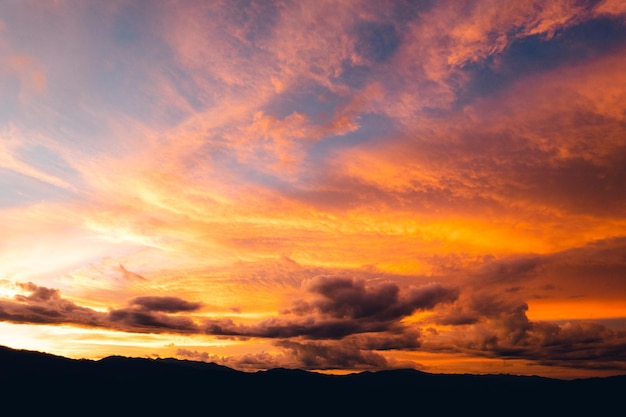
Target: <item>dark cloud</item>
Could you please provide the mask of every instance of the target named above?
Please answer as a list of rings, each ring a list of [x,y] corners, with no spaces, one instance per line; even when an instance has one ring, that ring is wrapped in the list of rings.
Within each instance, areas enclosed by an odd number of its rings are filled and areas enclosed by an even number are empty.
[[[165,332],[169,331],[184,332],[197,332],[198,328],[194,322],[189,317],[183,317],[173,316],[135,309],[121,309],[109,311],[108,318],[114,327],[120,327],[133,331],[148,331]]]
[[[60,298],[58,289],[53,289],[42,287],[36,285],[31,282],[26,283],[18,283],[17,285],[24,290],[30,292],[30,295],[26,296],[20,295],[15,296],[16,300],[24,302],[32,301],[37,302],[43,302],[48,301],[52,299],[58,300]]]
[[[422,345],[420,340],[421,332],[417,329],[411,328],[399,327],[397,329],[389,331],[385,333],[375,333],[355,334],[348,337],[342,342],[350,344],[364,350],[413,350],[418,348]]]
[[[394,284],[382,284],[375,288],[367,290],[364,281],[355,281],[349,278],[321,276],[315,279],[307,286],[310,292],[322,295],[322,299],[314,302],[313,307],[322,314],[337,318],[349,318],[358,319],[368,317],[377,319],[390,318],[403,314],[392,310],[398,303],[399,288]]]
[[[203,305],[198,302],[191,302],[175,297],[160,297],[152,296],[150,297],[138,297],[132,300],[130,304],[145,310],[152,311],[171,313],[196,311]]]
[[[542,274],[548,282],[556,286],[560,294],[565,297],[572,297],[584,294],[586,298],[614,299],[616,294],[626,294],[626,237],[618,237],[611,239],[606,239],[593,242],[581,247],[573,248],[550,255],[546,255],[543,260]]]
[[[461,328],[459,332],[470,336],[459,342],[463,348],[481,351],[494,351],[504,346],[509,349],[523,343],[528,337],[528,333],[532,328],[532,324],[527,316],[528,305],[523,301],[505,292],[478,291],[465,293],[452,305],[446,309],[442,309],[433,319],[437,324],[455,326]]]
[[[363,350],[350,346],[339,345],[323,343],[303,343],[284,340],[276,343],[276,345],[285,349],[293,355],[300,368],[309,369],[379,369],[388,367],[388,362],[383,356],[375,352]]]
[[[534,275],[538,274],[538,269],[544,261],[540,256],[532,255],[517,255],[493,260],[485,262],[478,270],[475,279],[480,280],[483,285],[487,285],[495,283],[506,283],[510,284],[526,280]]]
[[[623,279],[626,269],[626,239],[622,237],[609,239],[592,242],[584,246],[546,255],[521,255],[498,258],[485,256],[482,265],[473,265],[462,276],[464,289],[452,303],[439,305],[428,320],[439,325],[448,326],[446,330],[421,333],[419,340],[421,350],[458,352],[489,357],[524,359],[540,364],[575,368],[624,370],[626,334],[618,324],[612,328],[597,321],[570,320],[566,322],[552,322],[531,320],[528,313],[535,298],[590,301],[601,305],[602,300],[615,300],[615,291],[626,293],[626,284]],[[599,310],[593,314],[603,314]]]
[[[485,293],[489,287],[496,293],[507,292],[513,298],[527,300],[548,297],[569,298],[578,297],[583,293],[587,299],[613,299],[616,292],[626,293],[626,282],[623,278],[626,273],[626,238],[621,237],[590,242],[583,246],[545,255],[514,255],[497,258],[486,258],[482,264],[466,271],[464,275],[465,285],[468,291]]]
[[[188,317],[165,314],[170,313],[194,311],[200,307],[200,303],[193,303],[174,297],[140,297],[133,300],[128,308],[114,309],[108,313],[104,313],[80,306],[61,297],[59,290],[40,286],[30,282],[16,284],[29,294],[17,294],[13,300],[0,299],[0,320],[21,323],[44,324],[73,324],[83,326],[109,328],[133,332],[195,332],[199,331],[193,320]]]
[[[198,310],[202,304],[198,302],[190,302],[177,297],[165,296],[166,297],[152,296],[136,297],[129,303],[129,307],[121,309],[111,310],[108,315],[109,320],[117,326],[121,325],[126,326],[132,329],[144,329],[150,331],[154,329],[158,331],[193,332],[198,332],[199,328],[191,318],[183,316],[171,315],[162,313],[169,313],[192,312]]]
[[[514,293],[490,291],[472,293],[468,291],[460,297],[454,304],[439,312],[434,318],[437,323],[452,326],[445,339],[438,339],[436,335],[421,344],[420,349],[438,351],[442,350],[474,354],[479,356],[523,359],[546,365],[593,369],[606,369],[621,370],[626,369],[626,331],[617,331],[599,323],[584,321],[569,321],[561,324],[552,322],[532,321],[527,317],[528,305]]]
[[[265,352],[231,356],[218,356],[203,352],[181,348],[177,349],[176,355],[182,358],[207,362],[212,362],[242,370],[256,371],[260,369],[283,368],[316,370],[345,369],[374,370],[392,367],[393,363],[380,354],[367,349],[362,349],[353,345],[340,344],[333,342],[305,342],[285,340],[276,341],[275,345],[281,349],[281,353],[273,354]]]
[[[398,286],[393,283],[385,283],[372,287],[366,287],[365,281],[348,278],[331,276],[321,276],[312,280],[308,285],[308,290],[313,293],[321,295],[321,298],[309,304],[303,303],[296,304],[296,311],[300,312],[309,309],[313,309],[326,316],[345,319],[369,319],[379,321],[393,321],[409,315],[418,310],[432,309],[436,304],[454,301],[458,295],[458,289],[444,287],[439,284],[430,284],[410,289],[407,294],[401,294]]]
[[[444,287],[439,284],[429,284],[401,292],[399,287],[392,283],[384,283],[369,287],[361,280],[336,276],[320,276],[308,282],[306,289],[316,297],[313,301],[296,300],[292,309],[284,312],[284,316],[265,320],[253,326],[238,325],[229,319],[207,320],[205,324],[206,333],[227,336],[278,338],[303,337],[309,339],[340,339],[356,334],[392,332],[399,335],[407,330],[399,321],[419,310],[433,309],[436,305],[454,301],[458,295],[458,289]],[[406,343],[412,347],[415,343]]]
[[[26,295],[16,294],[13,300],[0,299],[0,320],[21,323],[50,324],[66,324],[70,323],[87,326],[97,326],[102,324],[102,314],[93,310],[79,306],[61,297],[58,290],[39,286],[29,282],[16,285],[30,294]]]
[[[370,322],[366,321],[317,318],[313,316],[309,316],[292,320],[281,318],[271,318],[251,326],[235,324],[231,319],[210,319],[205,322],[206,333],[216,335],[246,337],[277,338],[284,338],[303,337],[311,339],[341,339],[352,334],[368,332],[383,332],[394,327],[391,323],[374,321]]]
[[[494,346],[489,353],[495,356],[511,358],[522,358],[546,365],[563,366],[575,368],[594,369],[611,369],[626,370],[626,332],[615,331],[603,325],[597,323],[581,321],[573,321],[562,324],[543,322],[534,322],[527,328],[523,329],[523,337],[510,343],[500,343]]]
[[[341,340],[342,346],[350,346],[353,351],[374,351],[400,349],[417,349],[420,345],[420,330],[401,322],[405,318],[419,310],[433,309],[440,304],[449,304],[458,297],[458,289],[444,287],[439,284],[430,284],[401,291],[397,284],[385,283],[367,287],[365,281],[337,276],[320,276],[309,281],[305,287],[315,298],[311,300],[295,300],[292,309],[284,311],[281,316],[265,320],[253,325],[245,325],[237,324],[229,319],[211,319],[205,321],[206,334],[237,337],[257,337],[288,340],[316,340],[322,343]],[[317,348],[328,345],[311,344]],[[305,348],[298,345],[297,352]]]

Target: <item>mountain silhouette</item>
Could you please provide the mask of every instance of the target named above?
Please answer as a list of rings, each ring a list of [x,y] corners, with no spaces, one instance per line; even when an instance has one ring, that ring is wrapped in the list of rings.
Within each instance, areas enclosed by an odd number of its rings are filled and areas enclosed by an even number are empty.
[[[173,359],[150,359],[113,356],[98,360],[77,360],[39,352],[0,347],[0,398],[16,407],[20,415],[140,415],[192,415],[196,416],[249,415],[405,415],[552,415],[618,415],[623,409],[626,392],[626,376],[565,380],[533,376],[453,374],[432,374],[410,369],[403,369],[335,375],[281,368],[255,372],[243,372],[212,363]]]

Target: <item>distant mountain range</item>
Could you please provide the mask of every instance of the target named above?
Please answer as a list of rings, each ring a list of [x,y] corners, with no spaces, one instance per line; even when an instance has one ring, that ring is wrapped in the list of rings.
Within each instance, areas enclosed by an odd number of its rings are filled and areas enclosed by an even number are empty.
[[[626,376],[564,380],[539,377],[506,375],[433,374],[407,369],[360,373],[340,376],[298,370],[278,369],[249,373],[210,363],[171,359],[148,359],[114,356],[95,361],[71,359],[44,353],[0,347],[0,395],[4,409],[16,407],[17,412],[2,415],[110,415],[114,416],[175,415],[213,416],[234,415],[347,415],[427,415],[525,415],[623,415],[626,403]]]

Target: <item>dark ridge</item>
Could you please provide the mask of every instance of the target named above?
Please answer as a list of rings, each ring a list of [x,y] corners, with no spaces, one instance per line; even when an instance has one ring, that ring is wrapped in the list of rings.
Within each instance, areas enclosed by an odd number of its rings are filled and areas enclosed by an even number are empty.
[[[626,384],[626,376],[580,379],[571,381],[532,376],[455,374],[431,374],[410,369],[404,369],[356,373],[343,376],[280,368],[250,373],[239,371],[212,363],[173,359],[150,359],[113,356],[98,360],[75,360],[44,353],[0,347],[0,392],[6,404],[15,404],[24,415],[147,415],[240,415],[250,413],[258,415],[383,415],[436,413],[440,415],[549,415],[609,415],[622,408]]]

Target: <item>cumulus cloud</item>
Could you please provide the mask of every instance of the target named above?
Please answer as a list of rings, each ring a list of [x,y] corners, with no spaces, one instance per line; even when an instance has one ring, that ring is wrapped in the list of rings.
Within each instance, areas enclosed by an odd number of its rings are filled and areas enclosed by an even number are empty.
[[[365,281],[342,277],[326,276],[320,276],[310,281],[307,285],[309,292],[323,296],[309,305],[305,304],[298,305],[298,311],[310,309],[318,311],[323,315],[338,318],[363,319],[368,318],[378,321],[398,320],[411,314],[417,310],[431,309],[437,304],[453,301],[458,295],[458,289],[448,288],[436,283],[410,289],[407,294],[400,295],[400,290],[396,283],[384,283],[367,289]]]
[[[319,276],[306,283],[305,288],[317,298],[312,301],[296,300],[292,309],[284,311],[282,316],[264,320],[253,326],[235,324],[231,319],[207,320],[206,329],[207,334],[248,337],[286,338],[301,337],[312,339],[342,339],[351,335],[365,333],[400,332],[405,331],[401,320],[419,310],[429,310],[440,304],[452,302],[458,297],[458,289],[445,287],[439,284],[430,284],[410,289],[403,293],[395,283],[385,283],[373,286],[367,286],[365,281],[338,276]],[[394,343],[393,338],[389,342],[390,346]]]
[[[512,311],[489,323],[484,323],[467,328],[457,334],[458,338],[452,344],[424,342],[423,348],[436,350],[443,349],[494,358],[523,359],[539,364],[586,369],[602,369],[625,370],[624,362],[625,358],[624,351],[626,344],[626,332],[613,330],[601,324],[583,321],[569,321],[562,324],[546,322],[531,322],[519,311]]]
[[[425,332],[419,350],[435,352],[455,352],[491,358],[514,359],[522,359],[538,364],[586,369],[601,369],[624,370],[624,347],[626,343],[626,332],[614,330],[598,323],[579,321],[569,321],[562,324],[538,321],[530,321],[526,315],[526,306],[521,304],[499,309],[497,314],[491,311],[488,316],[481,317],[477,315],[465,320],[447,318],[447,324],[455,327],[443,333],[437,332]]]
[[[18,283],[18,287],[25,291],[28,295],[16,294],[13,299],[0,299],[0,320],[18,323],[47,324],[76,324],[86,326],[99,326],[103,323],[101,314],[88,308],[82,307],[61,297],[58,290],[39,286],[30,283]]]
[[[558,321],[533,320],[528,316],[533,303],[544,298],[574,300],[579,304],[599,300],[595,313],[602,314],[602,299],[611,300],[611,292],[622,285],[615,282],[625,271],[623,238],[592,242],[585,246],[551,254],[514,256],[487,260],[465,276],[466,285],[460,295],[453,303],[443,306],[430,318],[431,322],[443,326],[445,330],[422,332],[420,349],[436,351],[442,350],[461,352],[489,357],[524,359],[540,364],[588,369],[604,369],[623,370],[624,350],[626,332],[589,319],[566,319]],[[587,287],[590,280],[596,283],[593,289]],[[564,316],[577,312],[561,311]]]

